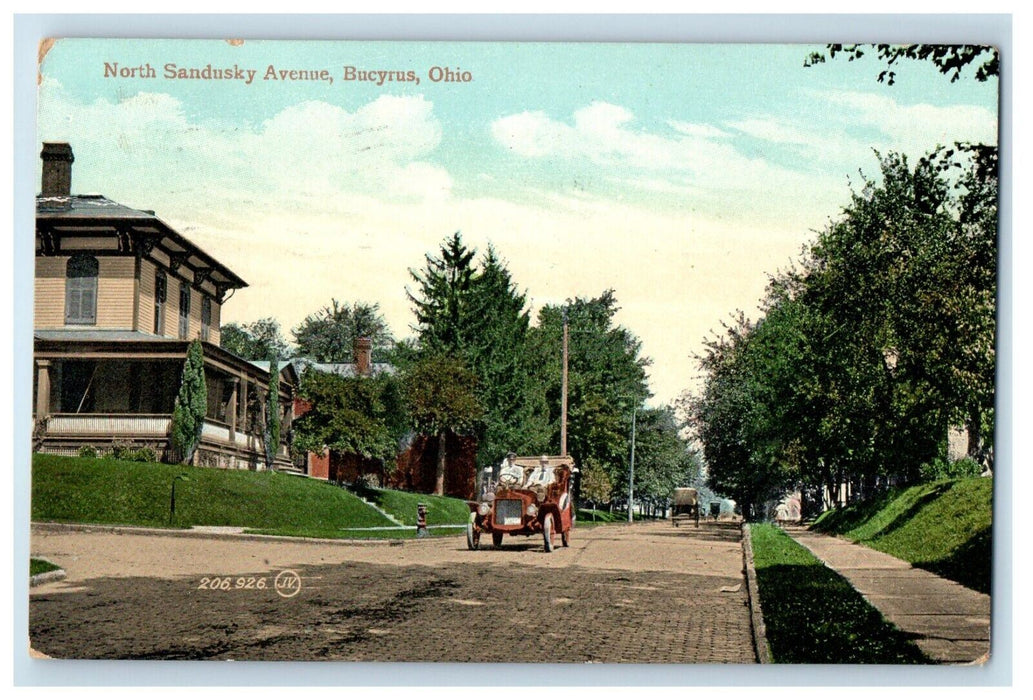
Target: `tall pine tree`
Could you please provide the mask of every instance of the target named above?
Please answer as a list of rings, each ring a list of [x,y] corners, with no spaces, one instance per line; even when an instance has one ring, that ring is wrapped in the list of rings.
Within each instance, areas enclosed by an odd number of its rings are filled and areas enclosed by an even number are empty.
[[[536,377],[535,360],[529,345],[530,319],[525,295],[518,291],[507,268],[493,247],[489,246],[481,261],[480,269],[474,278],[471,293],[471,320],[470,339],[465,348],[469,364],[479,377],[478,396],[485,412],[478,434],[478,464],[482,467],[496,462],[510,450],[519,454],[538,454],[549,451],[550,425],[544,385]]]

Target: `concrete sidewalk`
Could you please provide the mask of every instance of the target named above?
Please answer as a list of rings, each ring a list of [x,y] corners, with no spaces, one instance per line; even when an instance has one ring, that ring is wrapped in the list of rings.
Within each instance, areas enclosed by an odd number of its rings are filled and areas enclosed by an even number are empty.
[[[906,633],[910,634],[919,648],[934,661],[951,664],[982,663],[988,660],[990,647],[990,597],[911,565],[907,562],[865,546],[854,544],[841,538],[811,532],[801,527],[786,527],[785,532],[809,550],[826,565],[848,580],[855,589],[889,621]]]

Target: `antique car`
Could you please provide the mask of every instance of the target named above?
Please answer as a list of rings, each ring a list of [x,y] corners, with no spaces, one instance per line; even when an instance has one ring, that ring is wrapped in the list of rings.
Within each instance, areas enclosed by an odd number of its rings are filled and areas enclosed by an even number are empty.
[[[481,534],[490,534],[494,547],[501,547],[504,536],[527,536],[542,534],[546,553],[553,551],[557,535],[563,547],[569,546],[569,540],[575,517],[572,488],[577,469],[571,457],[518,457],[511,455],[504,460],[496,479],[486,478],[481,489],[481,500],[468,502],[471,512],[467,527],[467,545],[472,550],[479,549]]]
[[[671,519],[675,527],[679,526],[682,520],[694,520],[697,528],[699,526],[700,512],[700,503],[697,489],[693,488],[675,488],[674,493],[672,515]]]

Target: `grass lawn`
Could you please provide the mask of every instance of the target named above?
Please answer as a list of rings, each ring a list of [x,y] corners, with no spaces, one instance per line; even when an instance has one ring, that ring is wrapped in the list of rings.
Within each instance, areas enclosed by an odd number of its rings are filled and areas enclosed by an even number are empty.
[[[934,482],[892,491],[878,498],[846,508],[827,512],[812,526],[815,530],[840,535],[892,555],[981,592],[989,594],[992,556],[991,535],[993,478],[971,478]]]
[[[32,558],[30,558],[30,577],[60,569],[60,567],[48,561]]]
[[[465,500],[454,498],[386,489],[363,488],[355,490],[359,495],[390,514],[400,522],[415,527],[417,520],[417,505],[422,503],[427,505],[427,525],[466,524],[469,518],[470,510]]]
[[[833,663],[890,664],[930,663],[920,650],[897,628],[884,620],[879,612],[867,603],[845,579],[826,567],[809,552],[773,525],[756,524],[750,527],[762,610],[773,660],[778,663]]]
[[[173,526],[210,525],[236,526],[260,529],[330,529],[395,525],[388,519],[346,490],[320,481],[273,472],[255,472],[124,461],[105,458],[95,459],[36,454],[33,458],[31,514],[34,521],[70,522],[168,527],[171,484],[175,476],[186,475],[189,480],[176,482],[176,516]]]

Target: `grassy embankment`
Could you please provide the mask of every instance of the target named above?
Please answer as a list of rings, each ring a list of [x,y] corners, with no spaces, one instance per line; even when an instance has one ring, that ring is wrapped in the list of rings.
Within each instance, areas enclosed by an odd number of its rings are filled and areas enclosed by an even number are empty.
[[[356,493],[390,514],[401,523],[415,527],[417,520],[417,509],[420,502],[427,506],[427,522],[428,526],[445,525],[465,525],[469,517],[470,511],[466,501],[461,499],[387,489],[362,488],[356,490]]]
[[[777,663],[832,663],[889,664],[928,663],[928,659],[903,633],[885,620],[845,579],[826,567],[808,551],[772,525],[759,524],[751,527],[753,549],[762,609],[772,658]]]
[[[30,577],[40,574],[58,570],[60,567],[48,561],[40,559],[30,558]]]
[[[381,530],[361,531],[356,528],[391,527],[396,524],[346,490],[324,482],[271,472],[254,472],[123,461],[105,458],[97,459],[33,455],[32,520],[160,527],[187,527],[193,525],[239,526],[260,533],[317,537],[405,537],[404,531]],[[429,521],[435,523],[445,509],[444,502],[449,500],[448,509],[468,511],[464,502],[452,498],[439,500],[416,494],[389,495],[400,492],[387,492],[381,506],[402,522],[415,521],[415,502],[429,502]],[[173,523],[169,523],[170,492],[173,479],[182,474],[188,478],[176,482],[176,511]]]
[[[927,570],[983,593],[990,593],[992,549],[991,536],[993,478],[971,478],[934,482],[891,491],[878,498],[846,508],[825,513],[814,524],[813,529],[830,534],[836,534],[910,562],[914,566]]]

